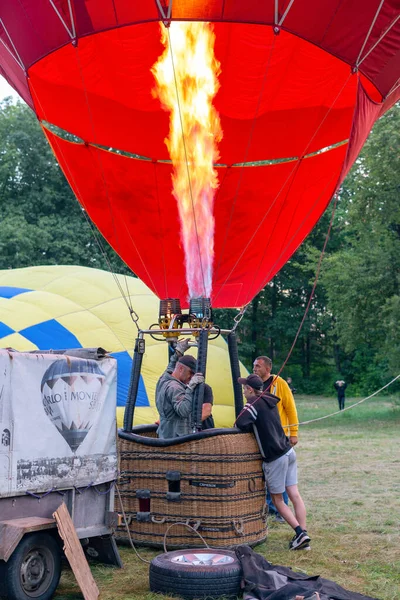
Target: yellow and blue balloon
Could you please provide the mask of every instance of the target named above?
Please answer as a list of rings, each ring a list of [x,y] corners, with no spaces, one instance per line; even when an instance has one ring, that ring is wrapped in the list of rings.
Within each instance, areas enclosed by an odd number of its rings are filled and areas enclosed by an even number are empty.
[[[0,347],[10,347],[20,351],[60,349],[101,346],[116,358],[118,364],[117,411],[118,426],[121,426],[129,385],[133,350],[137,329],[130,316],[128,305],[132,306],[139,317],[139,328],[146,329],[158,319],[159,300],[140,279],[79,266],[44,266],[10,270],[0,270]],[[233,394],[227,345],[223,338],[219,337],[210,343],[208,352],[207,381],[214,390],[214,419],[217,427],[231,427],[235,419]],[[165,369],[168,359],[167,344],[146,336],[146,351],[144,356],[135,414],[135,424],[151,423],[159,418],[155,405],[155,389],[158,378]],[[241,365],[242,374],[246,375],[246,369]]]

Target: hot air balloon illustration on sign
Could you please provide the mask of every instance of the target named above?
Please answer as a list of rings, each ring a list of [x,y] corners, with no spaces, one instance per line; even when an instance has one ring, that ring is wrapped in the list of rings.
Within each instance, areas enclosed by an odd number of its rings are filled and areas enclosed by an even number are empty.
[[[64,358],[53,362],[43,375],[41,384],[42,400],[44,411],[68,444],[73,452],[77,450],[89,432],[102,406],[102,398],[101,389],[106,376],[94,360],[89,360],[70,358]]]

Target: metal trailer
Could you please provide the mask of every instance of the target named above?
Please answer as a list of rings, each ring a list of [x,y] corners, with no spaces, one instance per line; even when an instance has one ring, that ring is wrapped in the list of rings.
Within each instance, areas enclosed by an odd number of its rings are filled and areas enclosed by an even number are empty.
[[[46,491],[31,490],[20,493],[0,493],[0,598],[11,600],[49,600],[53,595],[58,585],[61,573],[62,541],[59,536],[53,514],[61,504],[65,503],[70,514],[78,537],[88,558],[121,567],[122,563],[118,552],[113,533],[118,524],[118,515],[114,511],[114,478],[96,485],[87,485],[80,487],[71,485]],[[76,458],[76,464],[78,469],[80,459]],[[4,389],[0,387],[0,397]]]

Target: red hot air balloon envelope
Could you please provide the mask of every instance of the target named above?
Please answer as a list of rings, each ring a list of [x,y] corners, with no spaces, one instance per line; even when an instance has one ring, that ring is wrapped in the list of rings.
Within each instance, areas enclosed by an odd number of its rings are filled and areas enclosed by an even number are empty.
[[[315,225],[356,158],[375,121],[400,97],[400,6],[398,0],[173,0],[169,9],[161,0],[3,0],[0,6],[0,71],[37,114],[56,156],[77,197],[98,228],[126,263],[160,298],[180,297],[183,307],[188,299],[177,205],[172,193],[171,165],[164,141],[168,134],[169,115],[152,94],[154,79],[150,69],[162,52],[159,22],[170,15],[172,20],[207,21],[214,23],[216,59],[221,63],[220,88],[213,102],[220,116],[223,133],[217,170],[220,183],[214,206],[215,227],[212,305],[216,307],[239,307],[249,302],[286,262]],[[79,143],[67,141],[48,129],[49,123],[81,138]]]

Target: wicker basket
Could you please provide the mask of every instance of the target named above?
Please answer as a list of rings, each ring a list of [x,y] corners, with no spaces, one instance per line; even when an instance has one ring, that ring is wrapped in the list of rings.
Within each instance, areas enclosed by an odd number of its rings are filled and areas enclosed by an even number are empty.
[[[232,547],[243,543],[254,545],[264,540],[267,535],[265,496],[261,457],[253,435],[233,429],[211,430],[171,440],[157,440],[154,426],[135,427],[132,433],[119,432],[119,443],[121,475],[119,485],[123,505],[133,542],[162,548],[167,528],[173,523],[187,523],[196,529],[211,547]],[[168,548],[189,547],[199,547],[199,537],[183,525],[175,525],[168,534],[167,541]],[[117,529],[117,540],[129,541],[125,525]],[[117,501],[116,510],[122,510]]]

